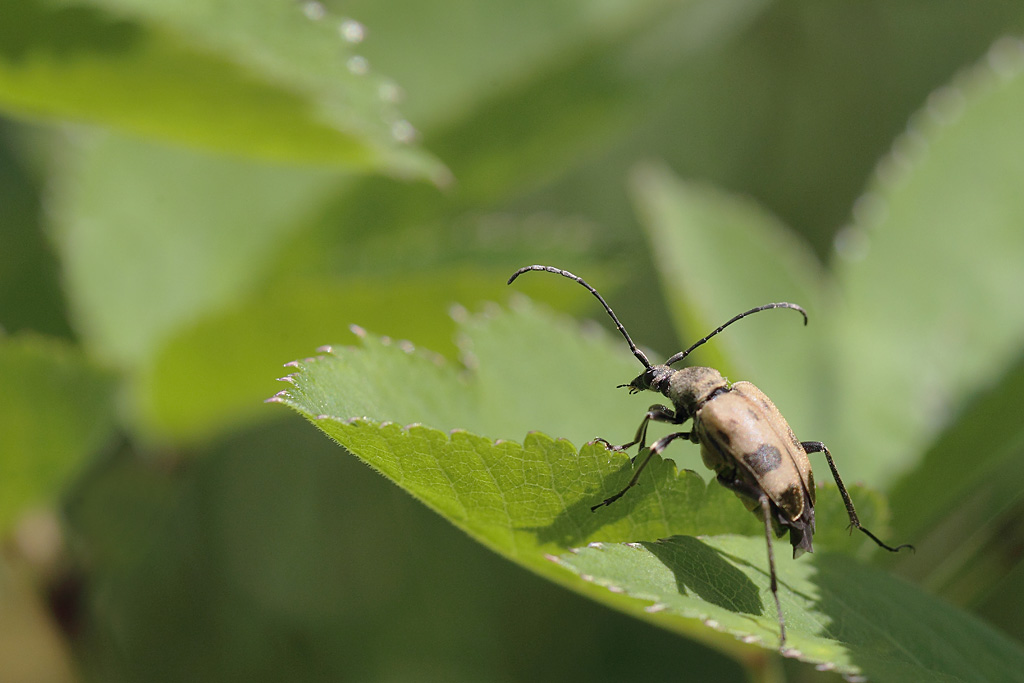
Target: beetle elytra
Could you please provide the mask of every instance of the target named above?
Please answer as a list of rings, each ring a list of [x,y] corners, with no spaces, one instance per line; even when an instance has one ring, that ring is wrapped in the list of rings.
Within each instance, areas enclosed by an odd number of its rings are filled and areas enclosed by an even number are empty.
[[[678,438],[700,444],[703,463],[715,473],[718,482],[738,495],[747,508],[763,520],[770,573],[770,585],[777,611],[781,650],[786,646],[785,622],[780,602],[772,538],[773,530],[778,538],[789,533],[794,558],[813,550],[815,487],[808,453],[823,453],[844,502],[852,528],[859,529],[882,548],[894,552],[912,545],[889,546],[862,525],[828,448],[821,442],[799,440],[772,401],[751,382],[729,382],[714,368],[690,366],[677,369],[670,367],[733,323],[756,312],[785,307],[800,312],[806,325],[808,316],[801,306],[785,302],[765,304],[740,313],[661,365],[653,365],[632,340],[613,311],[598,291],[572,272],[550,266],[534,265],[520,268],[508,279],[508,284],[527,271],[546,271],[571,279],[590,291],[599,301],[645,370],[625,386],[632,393],[648,390],[663,394],[671,403],[671,407],[658,404],[649,407],[632,441],[615,447],[603,438],[596,440],[619,452],[638,445],[637,458],[646,447],[647,430],[651,421],[680,425],[692,419],[691,430],[671,433],[655,441],[625,487],[592,507],[593,512],[618,500],[635,485],[648,462]]]

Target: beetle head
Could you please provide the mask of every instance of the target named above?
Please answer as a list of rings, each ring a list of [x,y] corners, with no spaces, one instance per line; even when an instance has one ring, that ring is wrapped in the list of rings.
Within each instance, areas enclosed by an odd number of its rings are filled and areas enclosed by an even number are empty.
[[[669,385],[669,379],[675,370],[664,365],[658,365],[649,367],[628,384],[619,385],[619,388],[627,387],[632,395],[641,391],[650,390],[664,394]]]

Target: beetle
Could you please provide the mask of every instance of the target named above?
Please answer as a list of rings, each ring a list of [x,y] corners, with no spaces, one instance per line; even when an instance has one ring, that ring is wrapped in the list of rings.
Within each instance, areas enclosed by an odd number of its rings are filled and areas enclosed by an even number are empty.
[[[823,453],[847,510],[851,529],[859,529],[879,546],[893,553],[912,545],[889,546],[862,525],[828,448],[820,441],[800,441],[773,402],[751,382],[742,381],[731,383],[718,371],[710,367],[688,366],[677,369],[672,367],[730,325],[754,313],[774,309],[793,309],[802,315],[805,326],[808,320],[805,309],[796,304],[785,302],[763,304],[736,315],[697,342],[658,365],[653,365],[631,338],[603,296],[579,276],[554,266],[532,265],[518,269],[508,280],[508,285],[525,272],[542,271],[557,274],[579,283],[597,298],[645,370],[624,386],[632,394],[647,390],[663,394],[673,406],[650,405],[632,441],[615,447],[602,437],[595,440],[618,452],[638,445],[637,457],[646,449],[647,430],[651,421],[677,425],[692,421],[690,430],[671,433],[655,441],[625,487],[591,508],[592,512],[615,503],[635,485],[647,463],[676,439],[687,440],[700,445],[702,459],[721,485],[737,494],[749,510],[764,521],[771,589],[777,609],[781,651],[785,649],[786,631],[778,590],[772,535],[783,537],[788,531],[794,558],[813,550],[815,487],[808,453]]]

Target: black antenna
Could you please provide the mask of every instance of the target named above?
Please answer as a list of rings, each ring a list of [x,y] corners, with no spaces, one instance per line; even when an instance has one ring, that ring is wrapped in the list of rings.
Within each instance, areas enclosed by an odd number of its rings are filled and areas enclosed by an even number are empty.
[[[735,316],[703,338],[698,341],[685,350],[674,355],[665,362],[665,366],[669,366],[683,359],[697,348],[722,331],[728,326],[749,315],[765,310],[779,308],[788,308],[800,312],[804,320],[806,326],[808,319],[806,311],[798,305],[786,302],[780,302],[776,303],[771,303],[756,307]]]
[[[578,276],[568,271],[550,266],[538,265],[532,265],[518,269],[508,280],[509,285],[520,275],[529,271],[544,271],[554,273],[575,281],[591,292],[600,302],[613,321],[618,330],[626,340],[632,352],[647,369],[653,367],[645,354],[636,346],[615,314],[599,292]],[[793,306],[791,303],[786,306]],[[773,304],[778,306],[783,304]]]

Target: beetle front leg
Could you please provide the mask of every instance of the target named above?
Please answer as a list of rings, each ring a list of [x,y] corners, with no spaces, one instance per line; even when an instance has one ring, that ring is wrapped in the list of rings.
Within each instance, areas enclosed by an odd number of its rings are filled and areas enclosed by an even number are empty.
[[[914,545],[904,544],[892,547],[882,541],[860,523],[851,498],[842,480],[829,451],[823,442],[802,442],[801,444],[807,454],[819,452],[824,454],[847,510],[851,527],[859,529],[881,547],[891,552],[896,552],[904,547],[914,550]]]
[[[613,445],[605,439],[599,437],[594,440],[603,444],[610,449],[616,451],[623,451],[639,443],[638,456],[645,446],[647,430],[650,421],[662,422],[672,424],[680,424],[674,411],[663,405],[657,404],[650,406],[641,423],[636,433],[634,440],[618,446]]]
[[[617,493],[591,508],[592,512],[596,511],[598,508],[609,505],[619,499],[631,488],[636,484],[641,473],[653,456],[662,452],[669,443],[677,438],[690,439],[690,432],[678,432],[663,437],[654,443],[650,448],[646,457],[635,471],[632,477],[625,487]],[[648,420],[646,418],[642,428],[646,431],[646,424]]]

